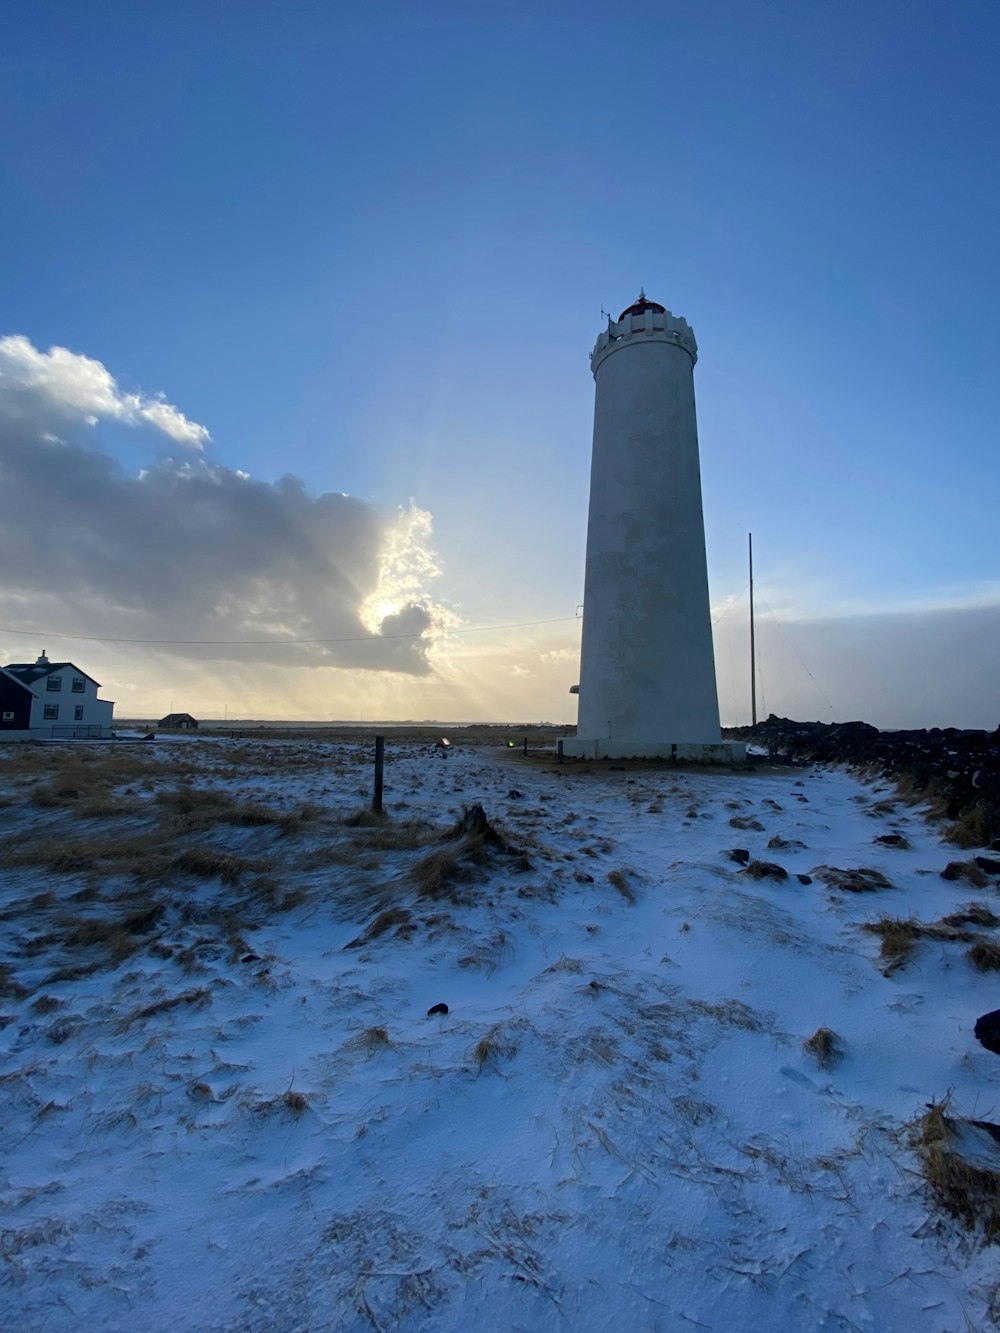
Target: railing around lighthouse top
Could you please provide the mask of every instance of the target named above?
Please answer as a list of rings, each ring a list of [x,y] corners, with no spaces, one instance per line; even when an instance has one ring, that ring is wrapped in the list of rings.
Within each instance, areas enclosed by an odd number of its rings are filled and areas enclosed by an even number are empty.
[[[591,355],[591,368],[595,373],[600,363],[610,354],[636,341],[651,341],[667,343],[681,348],[690,355],[693,365],[697,360],[697,344],[693,331],[684,318],[675,316],[668,311],[661,311],[650,307],[639,313],[625,312],[617,322],[609,320],[607,329],[600,334]]]

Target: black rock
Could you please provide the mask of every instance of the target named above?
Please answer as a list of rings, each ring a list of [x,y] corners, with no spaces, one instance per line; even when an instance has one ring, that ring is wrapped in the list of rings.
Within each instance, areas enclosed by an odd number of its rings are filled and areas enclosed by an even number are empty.
[[[799,882],[804,885],[808,885],[812,883],[812,878],[809,874],[800,873],[796,875]]]
[[[750,859],[750,850],[739,848],[730,849],[729,856],[731,860],[739,864],[744,865],[748,863]]]
[[[449,1006],[445,1003],[438,1003],[431,1007],[427,1012],[427,1016],[442,1015],[447,1015],[449,1012]]]
[[[994,1053],[1000,1054],[1000,1010],[994,1010],[980,1017],[976,1022],[974,1031],[977,1039],[986,1049]]]
[[[508,799],[523,799],[523,793],[516,789],[510,789],[507,794]]]
[[[260,961],[259,956],[252,953],[248,953],[242,957],[241,962],[246,963]]]
[[[976,865],[987,874],[994,875],[1000,875],[1000,861],[983,856],[976,856],[974,859]]]
[[[904,843],[905,839],[902,835],[893,833],[876,836],[873,841],[877,844],[897,847]]]

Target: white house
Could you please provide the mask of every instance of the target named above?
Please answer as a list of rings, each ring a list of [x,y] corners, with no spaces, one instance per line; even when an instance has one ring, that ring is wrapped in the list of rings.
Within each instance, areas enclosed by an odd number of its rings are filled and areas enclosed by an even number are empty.
[[[72,738],[111,738],[114,702],[98,699],[99,684],[71,662],[50,662],[44,651],[33,664],[11,664],[0,669],[0,741]]]

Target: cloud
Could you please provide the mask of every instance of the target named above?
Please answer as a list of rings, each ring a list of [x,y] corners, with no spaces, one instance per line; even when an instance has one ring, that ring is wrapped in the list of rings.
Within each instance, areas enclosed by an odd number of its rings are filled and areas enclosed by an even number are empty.
[[[804,620],[778,618],[769,614],[757,619],[760,672],[758,688],[758,714],[770,712],[803,720],[842,721],[857,718],[883,728],[962,727],[994,729],[1000,722],[1000,699],[990,665],[1000,659],[1000,605],[958,605],[927,610],[910,610]],[[745,606],[716,620],[715,640],[720,702],[725,723],[748,722],[750,709],[748,634]]]
[[[288,475],[272,485],[203,459],[161,459],[133,476],[101,448],[87,447],[77,438],[94,419],[145,420],[170,435],[203,441],[208,435],[169,404],[122,395],[103,365],[60,349],[41,355],[23,338],[0,342],[0,616],[8,626],[94,636],[165,640],[256,640],[255,645],[187,643],[165,644],[162,651],[193,659],[220,659],[285,667],[326,665],[421,676],[430,673],[431,631],[455,619],[428,596],[427,585],[439,572],[431,541],[431,516],[413,505],[387,521],[370,505],[340,492],[311,496],[300,481]],[[51,430],[54,415],[60,416],[64,439]],[[290,640],[342,640],[292,646]]]
[[[103,418],[134,426],[149,425],[182,446],[201,451],[210,438],[207,428],[190,420],[160,396],[152,397],[123,392],[103,363],[55,345],[43,353],[22,335],[0,337],[0,392],[6,413],[29,424],[83,423],[93,427]]]

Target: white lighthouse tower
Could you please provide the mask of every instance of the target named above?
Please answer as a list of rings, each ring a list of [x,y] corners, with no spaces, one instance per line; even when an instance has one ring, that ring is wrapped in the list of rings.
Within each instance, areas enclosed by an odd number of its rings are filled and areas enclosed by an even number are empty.
[[[590,359],[596,387],[577,737],[563,742],[564,754],[586,758],[661,757],[728,763],[745,755],[745,746],[721,741],[709,600],[693,376],[698,348],[690,326],[641,294],[599,337]]]

